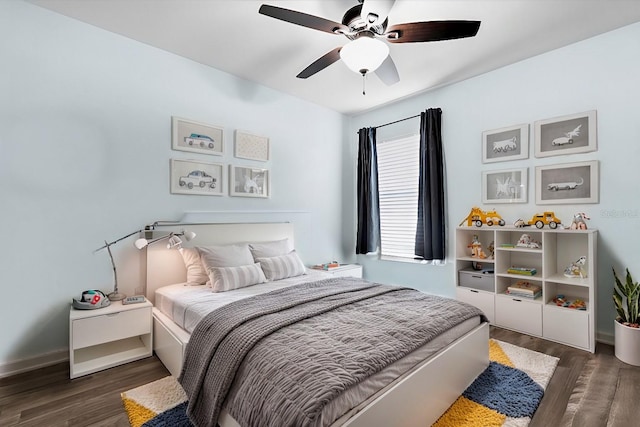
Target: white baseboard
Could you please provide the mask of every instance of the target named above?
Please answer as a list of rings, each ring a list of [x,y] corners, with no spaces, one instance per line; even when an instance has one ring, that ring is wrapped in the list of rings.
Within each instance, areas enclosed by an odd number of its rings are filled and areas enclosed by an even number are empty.
[[[69,354],[68,349],[65,349],[29,358],[19,360],[0,364],[0,378],[11,376],[17,374],[60,363],[69,360]]]
[[[614,345],[614,341],[615,339],[614,334],[610,333],[597,332],[596,341],[600,342],[605,344]]]

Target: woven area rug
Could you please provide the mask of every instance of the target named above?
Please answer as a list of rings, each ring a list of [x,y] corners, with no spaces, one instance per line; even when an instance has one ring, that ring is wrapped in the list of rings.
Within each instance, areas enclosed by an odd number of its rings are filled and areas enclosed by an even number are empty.
[[[456,401],[433,426],[437,427],[489,427],[494,426],[523,427],[528,425],[543,396],[544,391],[558,363],[557,358],[492,339],[490,343],[490,365]],[[186,415],[186,395],[174,377],[170,376],[122,393],[122,400],[132,427],[192,427]]]

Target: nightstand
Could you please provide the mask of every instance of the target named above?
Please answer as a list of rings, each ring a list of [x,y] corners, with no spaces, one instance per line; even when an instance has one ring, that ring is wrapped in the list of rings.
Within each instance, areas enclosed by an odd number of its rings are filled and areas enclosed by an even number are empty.
[[[119,301],[113,301],[109,307],[91,310],[70,309],[70,378],[74,378],[150,356],[152,355],[152,304],[147,300],[143,303],[124,305]]]
[[[338,267],[327,270],[322,270],[323,272],[328,273],[336,277],[351,277],[362,278],[363,274],[363,269],[361,265],[357,264],[345,264]]]

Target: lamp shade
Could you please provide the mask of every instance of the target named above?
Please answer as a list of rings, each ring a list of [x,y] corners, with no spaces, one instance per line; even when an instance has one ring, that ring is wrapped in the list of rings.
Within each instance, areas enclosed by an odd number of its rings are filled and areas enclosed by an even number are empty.
[[[134,243],[134,244],[136,248],[141,250],[142,249],[148,245],[148,240],[144,238],[138,238]]]
[[[361,35],[360,37],[350,42],[340,50],[340,57],[349,68],[355,72],[363,74],[374,71],[378,68],[387,57],[389,53],[389,49],[388,45],[380,40],[376,39],[371,36]]]
[[[189,241],[195,238],[197,234],[191,231],[183,231],[183,234],[186,240]]]

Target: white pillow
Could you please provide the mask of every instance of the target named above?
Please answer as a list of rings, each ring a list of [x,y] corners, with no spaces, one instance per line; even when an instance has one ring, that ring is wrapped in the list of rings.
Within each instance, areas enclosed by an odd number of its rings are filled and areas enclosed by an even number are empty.
[[[210,269],[214,267],[234,267],[252,264],[255,262],[247,244],[236,244],[232,245],[216,246],[197,247],[203,265],[206,272],[210,274]]]
[[[223,292],[250,286],[257,284],[266,282],[267,281],[263,272],[258,263],[234,267],[214,267],[209,270],[209,275],[213,292]]]
[[[280,256],[285,255],[291,252],[293,248],[288,238],[286,238],[281,240],[265,242],[250,243],[249,247],[254,259],[261,258]]]
[[[256,261],[258,261],[265,275],[268,280],[278,280],[302,275],[306,273],[306,269],[303,263],[297,254],[295,250],[292,250],[289,254],[280,256],[273,257],[257,258]]]
[[[201,285],[206,283],[209,279],[208,275],[202,264],[199,252],[194,248],[180,248],[179,251],[181,253],[187,272],[187,285]]]

